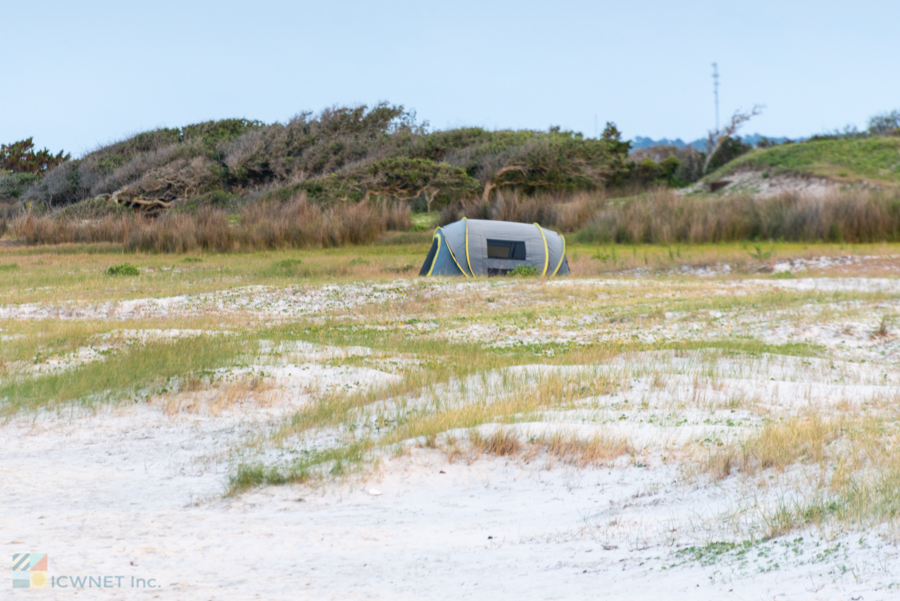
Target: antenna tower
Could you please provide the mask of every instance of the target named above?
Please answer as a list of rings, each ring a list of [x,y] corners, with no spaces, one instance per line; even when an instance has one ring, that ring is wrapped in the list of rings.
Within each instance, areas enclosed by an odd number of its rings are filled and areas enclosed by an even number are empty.
[[[719,80],[719,76],[716,62],[712,63],[713,69],[714,90],[715,106],[715,115],[716,131],[720,130],[719,129],[719,98],[718,94]]]

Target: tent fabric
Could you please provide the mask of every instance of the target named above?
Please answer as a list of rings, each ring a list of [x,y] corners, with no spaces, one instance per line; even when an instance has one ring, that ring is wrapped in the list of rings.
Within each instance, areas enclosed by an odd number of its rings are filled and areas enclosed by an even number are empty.
[[[436,229],[430,250],[420,272],[420,276],[439,275],[461,275],[468,277],[491,275],[503,275],[522,265],[535,267],[540,275],[550,277],[570,274],[565,253],[565,238],[555,232],[543,228],[538,225],[498,221],[465,219]]]

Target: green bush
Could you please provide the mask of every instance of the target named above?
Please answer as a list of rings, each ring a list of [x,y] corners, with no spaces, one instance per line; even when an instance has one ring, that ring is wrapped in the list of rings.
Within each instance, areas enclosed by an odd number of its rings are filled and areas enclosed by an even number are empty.
[[[140,270],[135,266],[129,263],[125,263],[118,265],[111,266],[107,269],[106,273],[111,276],[140,276]]]
[[[226,141],[234,140],[246,132],[263,128],[265,124],[260,121],[252,121],[245,119],[226,119],[217,121],[209,121],[186,126],[181,130],[182,140],[199,140],[209,147],[214,147],[220,143]]]
[[[712,158],[706,172],[711,173],[720,167],[745,154],[752,150],[752,146],[743,143],[739,137],[731,137],[722,142],[718,150]]]
[[[270,270],[271,274],[277,277],[302,277],[308,275],[309,269],[301,268],[302,260],[298,259],[286,259],[273,264]]]
[[[527,265],[520,265],[507,273],[508,276],[519,277],[534,277],[538,275],[538,270],[535,266]]]
[[[33,173],[12,173],[8,175],[0,175],[0,200],[14,200],[19,198],[25,190],[40,180],[40,175]]]

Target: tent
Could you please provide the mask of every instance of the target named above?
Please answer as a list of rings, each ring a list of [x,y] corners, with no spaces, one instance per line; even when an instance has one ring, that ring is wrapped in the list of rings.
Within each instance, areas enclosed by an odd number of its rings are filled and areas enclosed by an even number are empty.
[[[420,271],[419,276],[454,275],[463,275],[467,277],[504,275],[520,266],[533,266],[539,275],[550,277],[570,274],[565,254],[565,239],[557,233],[544,229],[537,224],[530,224],[484,220],[469,220],[465,219],[436,229],[434,235],[431,248]]]

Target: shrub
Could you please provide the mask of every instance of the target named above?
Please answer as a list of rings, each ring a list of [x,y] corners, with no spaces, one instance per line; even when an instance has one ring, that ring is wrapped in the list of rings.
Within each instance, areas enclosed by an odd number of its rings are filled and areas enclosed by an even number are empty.
[[[611,122],[600,139],[586,139],[580,134],[553,128],[548,131],[490,131],[474,128],[427,133],[426,124],[416,125],[415,114],[400,106],[381,103],[374,106],[334,107],[317,114],[301,113],[285,124],[269,124],[243,119],[229,119],[145,132],[100,148],[75,161],[67,161],[49,170],[46,180],[22,192],[22,197],[48,208],[114,193],[121,199],[187,201],[197,196],[216,194],[241,197],[236,206],[260,194],[283,201],[302,193],[315,202],[354,202],[375,196],[415,201],[427,211],[479,194],[488,200],[495,191],[513,189],[526,193],[592,190],[625,184],[633,178],[633,166],[628,159],[629,144]]]
[[[129,263],[126,263],[118,265],[110,266],[106,272],[108,275],[115,276],[136,276],[140,275],[140,270],[135,266]]]
[[[871,135],[887,135],[900,134],[900,110],[894,110],[892,111],[876,115],[870,118],[868,124],[868,130]]]
[[[690,146],[678,147],[667,145],[659,145],[637,150],[631,153],[630,157],[635,165],[634,178],[645,184],[666,184],[681,187],[702,178],[702,171],[705,154]],[[647,175],[640,173],[641,165],[645,164],[648,158],[656,164],[656,169]]]
[[[70,155],[61,151],[55,155],[45,148],[39,151],[35,151],[32,137],[7,145],[0,145],[0,174],[5,172],[20,173],[27,173],[41,175],[57,165],[70,159]]]
[[[220,143],[236,139],[246,132],[258,130],[266,126],[262,121],[252,121],[245,119],[225,119],[217,121],[211,121],[185,126],[182,131],[182,139],[187,140],[200,140],[205,145],[214,149]]]
[[[707,173],[711,173],[720,167],[746,153],[752,150],[752,145],[744,144],[739,137],[730,137],[724,141],[711,159],[706,171]]]
[[[23,192],[28,188],[40,180],[40,176],[35,173],[12,173],[8,175],[0,175],[0,200],[14,200],[19,199]]]
[[[509,271],[507,275],[515,277],[534,277],[538,275],[538,270],[535,266],[529,265],[518,265],[514,270]]]

